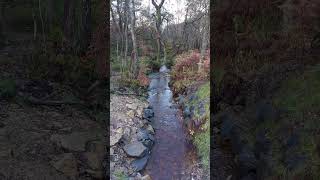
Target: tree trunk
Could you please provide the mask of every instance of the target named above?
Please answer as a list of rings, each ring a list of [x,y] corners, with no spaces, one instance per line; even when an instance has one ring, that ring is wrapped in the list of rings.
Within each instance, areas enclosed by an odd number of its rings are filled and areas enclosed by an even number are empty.
[[[156,18],[155,16],[156,22],[157,38],[157,61],[160,62],[161,51],[162,47],[161,42],[161,28],[162,20],[163,20],[161,16],[161,9],[163,5],[164,1],[165,0],[161,0],[160,4],[159,5],[154,1],[156,0],[152,0],[152,3],[156,10]]]
[[[127,55],[128,57],[128,13],[127,13],[129,9],[129,0],[125,0],[125,16],[124,14],[125,18],[124,27],[125,28],[124,33],[125,43],[124,56],[124,60],[125,66],[129,67],[131,65],[128,62]]]
[[[199,72],[203,71],[203,67],[204,63],[205,53],[207,46],[207,40],[208,38],[207,33],[207,29],[206,16],[202,17],[204,18],[201,24],[202,28],[203,28],[202,31],[202,41],[200,55],[200,60],[198,64],[198,72]]]
[[[135,27],[135,9],[134,0],[131,0],[132,8],[130,8],[130,12],[131,22],[130,28],[132,40],[133,46],[133,52],[132,50],[133,56],[133,71],[132,71],[135,78],[138,76],[139,69],[138,54],[136,41],[134,29]]]

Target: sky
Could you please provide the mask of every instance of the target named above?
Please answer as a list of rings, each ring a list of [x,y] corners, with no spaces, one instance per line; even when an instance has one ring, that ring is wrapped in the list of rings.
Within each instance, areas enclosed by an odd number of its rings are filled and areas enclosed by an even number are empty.
[[[174,15],[174,22],[179,23],[183,21],[184,19],[185,13],[186,1],[184,0],[165,0],[164,4],[164,8],[168,10],[170,13]],[[154,10],[154,8],[151,2],[151,0],[139,0],[141,1],[143,6],[147,8],[150,3],[152,13]],[[157,4],[159,4],[161,0],[156,0]]]

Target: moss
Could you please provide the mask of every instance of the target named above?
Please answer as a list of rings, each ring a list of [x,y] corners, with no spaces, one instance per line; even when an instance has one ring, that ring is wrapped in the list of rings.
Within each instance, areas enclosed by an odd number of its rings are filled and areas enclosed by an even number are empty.
[[[197,91],[196,95],[201,99],[205,99],[210,97],[210,82],[205,83],[207,84],[202,85],[198,91]]]
[[[203,118],[204,123],[201,125],[200,130],[199,132],[196,132],[193,138],[194,143],[197,149],[198,153],[201,158],[201,161],[205,169],[209,169],[210,146],[210,105],[209,101],[205,101],[205,100],[210,98],[210,83],[208,82],[206,83],[200,87],[196,93],[197,98],[189,103],[193,105],[197,104],[201,102],[205,102],[205,113],[204,117],[200,117],[199,113],[199,109],[196,109],[195,112],[194,117],[197,118]]]
[[[115,175],[117,179],[118,180],[125,180],[129,179],[123,172],[117,171],[116,170]]]
[[[205,125],[207,128],[202,132],[196,133],[194,137],[194,144],[196,145],[198,152],[199,156],[200,155],[203,166],[207,169],[209,169],[209,165],[210,149],[210,127],[209,129],[210,124],[208,120]]]

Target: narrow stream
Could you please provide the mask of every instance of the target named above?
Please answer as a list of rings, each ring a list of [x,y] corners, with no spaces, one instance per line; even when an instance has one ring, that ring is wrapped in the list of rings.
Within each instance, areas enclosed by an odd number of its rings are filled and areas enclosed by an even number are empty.
[[[186,137],[182,120],[182,116],[180,111],[175,104],[172,98],[172,92],[168,86],[170,79],[167,67],[162,66],[159,73],[155,73],[150,76],[151,81],[149,87],[149,104],[153,107],[154,113],[153,125],[156,131],[155,138],[155,145],[152,150],[152,154],[147,165],[146,170],[153,180],[165,180],[192,179],[190,174],[186,171],[190,162],[190,157],[197,157],[191,149]]]

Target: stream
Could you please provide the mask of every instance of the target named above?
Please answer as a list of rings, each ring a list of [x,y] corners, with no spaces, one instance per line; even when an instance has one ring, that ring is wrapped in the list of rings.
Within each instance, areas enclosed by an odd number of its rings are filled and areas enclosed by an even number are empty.
[[[171,91],[169,85],[170,78],[169,71],[165,66],[162,66],[159,73],[151,74],[149,77],[151,81],[149,87],[149,99],[148,97],[149,105],[154,109],[154,117],[152,123],[156,131],[155,138],[155,144],[152,150],[152,153],[146,168],[146,172],[150,175],[153,180],[192,179],[192,173],[188,172],[190,169],[190,165],[195,162],[196,156],[195,150],[187,139],[183,124],[183,118],[180,110],[173,100]]]

